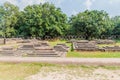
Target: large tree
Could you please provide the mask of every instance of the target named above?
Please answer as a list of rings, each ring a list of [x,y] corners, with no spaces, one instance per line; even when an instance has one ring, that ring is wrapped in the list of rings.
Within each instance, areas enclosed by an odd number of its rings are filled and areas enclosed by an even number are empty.
[[[19,29],[19,34],[26,36],[33,37],[40,37],[44,38],[45,36],[49,36],[56,37],[62,35],[63,35],[67,28],[67,16],[59,9],[61,8],[56,8],[53,4],[45,3],[44,4],[34,5],[28,6],[24,9],[25,10],[21,12],[21,18],[20,16],[19,21],[18,23],[20,24]]]
[[[87,10],[83,12],[71,17],[69,22],[71,26],[71,30],[72,30],[74,35],[82,36],[86,38],[84,39],[88,39],[97,38],[104,34],[106,35],[111,32],[112,28],[113,30],[112,22],[108,15],[105,11],[99,11],[95,10],[89,11]]]
[[[115,36],[120,35],[120,16],[116,16],[112,18],[112,20],[114,24],[114,26],[115,26],[113,31],[113,35],[117,35]]]
[[[0,7],[0,35],[4,37],[10,37],[15,35],[15,29],[14,28],[17,22],[17,17],[19,13],[19,8],[16,6],[8,2],[6,2],[1,6]]]

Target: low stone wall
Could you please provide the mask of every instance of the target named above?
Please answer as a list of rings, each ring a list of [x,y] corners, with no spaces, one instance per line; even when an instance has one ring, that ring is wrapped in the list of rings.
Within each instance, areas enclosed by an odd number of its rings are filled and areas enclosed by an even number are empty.
[[[48,43],[46,42],[37,42],[31,43],[33,42],[26,42],[25,40],[25,43],[21,43],[20,46],[16,47],[18,48],[11,47],[7,47],[1,48],[0,53],[1,57],[2,55],[9,56],[11,55],[12,56],[27,56],[42,57],[65,57],[68,50],[68,47],[63,44],[60,44],[54,47],[50,47]]]
[[[82,43],[74,42],[73,45],[73,49],[77,51],[99,51],[99,47],[92,43]]]
[[[115,41],[111,40],[100,40],[88,41],[84,40],[86,41],[80,41],[82,40],[71,43],[73,44],[73,49],[76,51],[120,51],[120,47],[119,46],[109,47],[110,46],[103,47],[101,48],[96,45],[99,44],[115,44]]]
[[[120,46],[115,46],[109,47],[111,46],[106,46],[105,48],[104,46],[104,51],[120,51]]]
[[[93,40],[98,44],[115,44],[115,41],[113,40]]]

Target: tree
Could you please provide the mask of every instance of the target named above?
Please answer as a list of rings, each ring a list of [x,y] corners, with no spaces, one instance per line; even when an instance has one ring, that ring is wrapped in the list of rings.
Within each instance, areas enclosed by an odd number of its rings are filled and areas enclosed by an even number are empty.
[[[20,17],[18,22],[20,25],[18,31],[19,29],[19,34],[22,35],[32,37],[40,37],[45,38],[45,36],[49,36],[56,37],[62,35],[63,35],[67,28],[67,16],[59,9],[61,8],[56,8],[53,4],[45,3],[44,4],[34,5],[28,6],[23,10],[25,11],[21,12],[21,17]]]
[[[13,35],[14,36],[15,35],[15,31],[14,27],[16,24],[17,20],[17,16],[19,13],[19,8],[16,6],[8,2],[5,2],[3,6],[0,6],[0,35],[4,37],[5,38],[8,37],[11,37]],[[5,39],[4,40],[4,44],[5,43]]]
[[[96,10],[90,11],[87,10],[83,12],[71,17],[69,22],[71,26],[71,30],[72,30],[74,35],[82,36],[86,38],[84,39],[88,39],[97,38],[104,34],[107,34],[108,33],[107,30],[110,31],[113,29],[112,22],[108,15],[105,11],[98,11]]]
[[[114,24],[114,26],[115,26],[113,31],[113,35],[120,35],[120,16],[116,16],[112,18],[112,20]]]

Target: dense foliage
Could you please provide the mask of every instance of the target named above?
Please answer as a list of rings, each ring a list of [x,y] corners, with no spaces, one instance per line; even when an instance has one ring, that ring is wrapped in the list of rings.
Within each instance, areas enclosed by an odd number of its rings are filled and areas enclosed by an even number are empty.
[[[9,37],[13,35],[14,36],[16,31],[15,28],[14,28],[18,20],[18,18],[17,18],[19,14],[19,8],[16,6],[8,2],[6,2],[6,4],[5,2],[3,6],[0,6],[0,35],[5,37]]]
[[[105,35],[108,33],[110,34],[109,30],[110,32],[113,28],[112,22],[111,21],[107,13],[103,11],[98,11],[96,10],[90,11],[87,10],[83,12],[71,17],[70,22],[72,32],[73,30],[72,34],[79,35],[79,36],[83,36],[85,39],[96,38],[102,35],[102,34]]]
[[[120,35],[120,16],[118,16],[111,18],[109,16],[105,11],[91,10],[92,11],[87,10],[83,12],[78,13],[77,15],[73,15],[69,18],[62,12],[60,8],[56,8],[53,4],[46,3],[42,4],[36,4],[25,7],[23,11],[20,11],[18,7],[8,2],[5,2],[3,6],[2,4],[0,7],[0,36],[5,37],[14,37],[18,36],[29,37],[41,37],[43,40],[46,36],[50,36],[54,38],[61,36],[71,35],[80,36],[84,37],[86,39],[90,39],[99,38],[104,35]]]
[[[120,35],[120,16],[116,16],[112,18],[112,20],[114,24],[113,36],[114,35]]]
[[[60,8],[56,8],[53,4],[45,3],[46,4],[42,4],[36,5],[28,6],[24,9],[25,10],[21,12],[21,15],[19,19],[18,24],[19,24],[17,28],[20,31],[18,31],[19,33],[17,34],[23,35],[21,36],[36,37],[40,37],[44,38],[46,36],[50,36],[55,37],[63,35],[67,28],[67,16],[63,13],[61,12]]]

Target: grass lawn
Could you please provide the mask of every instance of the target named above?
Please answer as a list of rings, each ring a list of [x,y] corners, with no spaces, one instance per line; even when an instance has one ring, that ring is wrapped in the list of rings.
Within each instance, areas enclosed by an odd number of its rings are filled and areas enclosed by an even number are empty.
[[[41,68],[48,67],[46,68],[54,67],[60,69],[60,68],[65,69],[72,69],[76,68],[74,69],[82,68],[84,70],[89,70],[99,68],[99,67],[110,70],[119,70],[120,68],[120,66],[91,66],[77,65],[61,65],[55,64],[57,65],[53,64],[49,64],[37,63],[0,63],[0,80],[24,80],[24,78],[29,77],[27,76],[33,75],[39,72],[40,72]]]
[[[97,51],[91,52],[93,51],[89,52],[85,51],[78,52],[74,51],[70,51],[72,50],[71,43],[66,43],[66,41],[65,40],[61,41],[59,40],[55,40],[57,41],[49,41],[50,45],[53,46],[54,46],[59,43],[65,43],[68,47],[69,45],[70,49],[68,53],[67,52],[67,57],[72,57],[85,58],[120,58],[120,52],[103,52]],[[120,41],[116,41],[118,42],[116,44],[112,44],[106,45],[108,44],[101,45],[97,45],[100,47],[108,46],[112,46],[116,45],[120,46]]]
[[[72,51],[74,52],[69,51],[71,52],[68,52],[67,57],[71,57],[84,58],[120,58],[120,52],[78,52]]]

